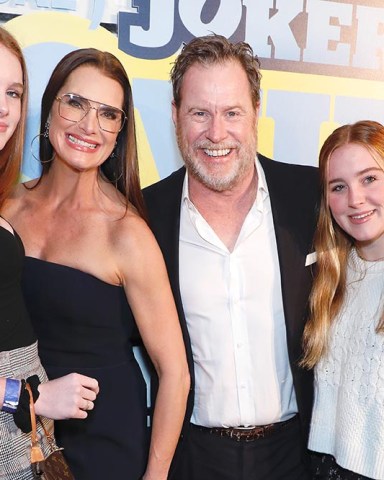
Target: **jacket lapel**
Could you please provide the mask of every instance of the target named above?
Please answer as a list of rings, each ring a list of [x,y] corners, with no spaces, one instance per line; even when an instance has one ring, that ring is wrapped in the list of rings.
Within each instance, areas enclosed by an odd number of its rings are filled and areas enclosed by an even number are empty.
[[[270,198],[279,260],[282,295],[286,326],[288,347],[292,365],[302,354],[301,343],[302,332],[306,311],[303,312],[303,306],[307,305],[311,285],[312,277],[310,268],[305,266],[306,258],[311,249],[314,219],[315,215],[313,209],[307,212],[303,203],[307,197],[300,187],[308,178],[302,175],[299,170],[295,170],[291,175],[285,172],[280,163],[259,156],[266,177]]]

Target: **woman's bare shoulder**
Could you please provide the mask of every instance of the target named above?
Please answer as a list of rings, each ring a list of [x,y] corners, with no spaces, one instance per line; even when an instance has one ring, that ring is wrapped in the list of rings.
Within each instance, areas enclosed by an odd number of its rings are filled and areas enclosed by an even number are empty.
[[[123,218],[116,222],[111,233],[111,240],[113,244],[114,251],[121,257],[126,257],[128,251],[130,256],[132,262],[136,260],[141,263],[146,263],[152,260],[158,256],[160,250],[153,234],[150,228],[144,219],[132,208],[129,208]],[[132,257],[134,252],[134,260]]]
[[[153,235],[145,220],[136,212],[134,208],[129,206],[126,211],[123,217],[116,222],[113,227],[113,233],[116,241],[124,247],[128,244],[139,244],[143,242],[152,239]]]

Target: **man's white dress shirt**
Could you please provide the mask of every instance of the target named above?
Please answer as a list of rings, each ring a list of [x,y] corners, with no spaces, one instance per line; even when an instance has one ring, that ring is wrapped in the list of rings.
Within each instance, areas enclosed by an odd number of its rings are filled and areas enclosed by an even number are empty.
[[[184,181],[181,211],[180,240],[180,283],[182,300],[192,346],[196,381],[194,410],[191,421],[196,424],[210,427],[263,425],[288,419],[297,412],[297,407],[287,349],[285,321],[282,301],[280,271],[270,199],[264,173],[257,158],[258,187],[255,201],[245,220],[234,248],[231,253],[189,199],[187,174]]]

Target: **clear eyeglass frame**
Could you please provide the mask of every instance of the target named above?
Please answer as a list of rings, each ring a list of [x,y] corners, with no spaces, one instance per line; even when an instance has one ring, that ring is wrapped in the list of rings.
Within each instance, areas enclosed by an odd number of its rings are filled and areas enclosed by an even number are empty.
[[[54,97],[59,103],[58,112],[60,116],[66,120],[77,123],[84,119],[91,109],[95,110],[98,122],[99,128],[104,131],[111,133],[119,133],[123,128],[127,118],[125,113],[122,109],[88,99],[80,95],[71,93],[67,93]],[[100,111],[104,111],[109,115],[116,115],[116,119],[100,116]],[[91,102],[99,105],[96,107],[91,105]]]

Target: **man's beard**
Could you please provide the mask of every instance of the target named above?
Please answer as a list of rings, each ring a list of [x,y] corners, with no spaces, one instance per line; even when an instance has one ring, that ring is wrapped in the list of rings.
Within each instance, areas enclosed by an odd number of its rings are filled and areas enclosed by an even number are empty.
[[[245,144],[241,144],[238,142],[230,142],[215,144],[207,140],[196,142],[189,146],[186,145],[179,127],[176,132],[178,145],[183,159],[187,169],[190,175],[210,190],[221,192],[233,189],[253,168],[257,151],[257,136],[256,131],[253,138]],[[197,149],[207,149],[224,150],[229,148],[234,149],[237,153],[237,160],[233,161],[228,172],[228,165],[214,164],[214,163],[206,165],[195,153]]]

